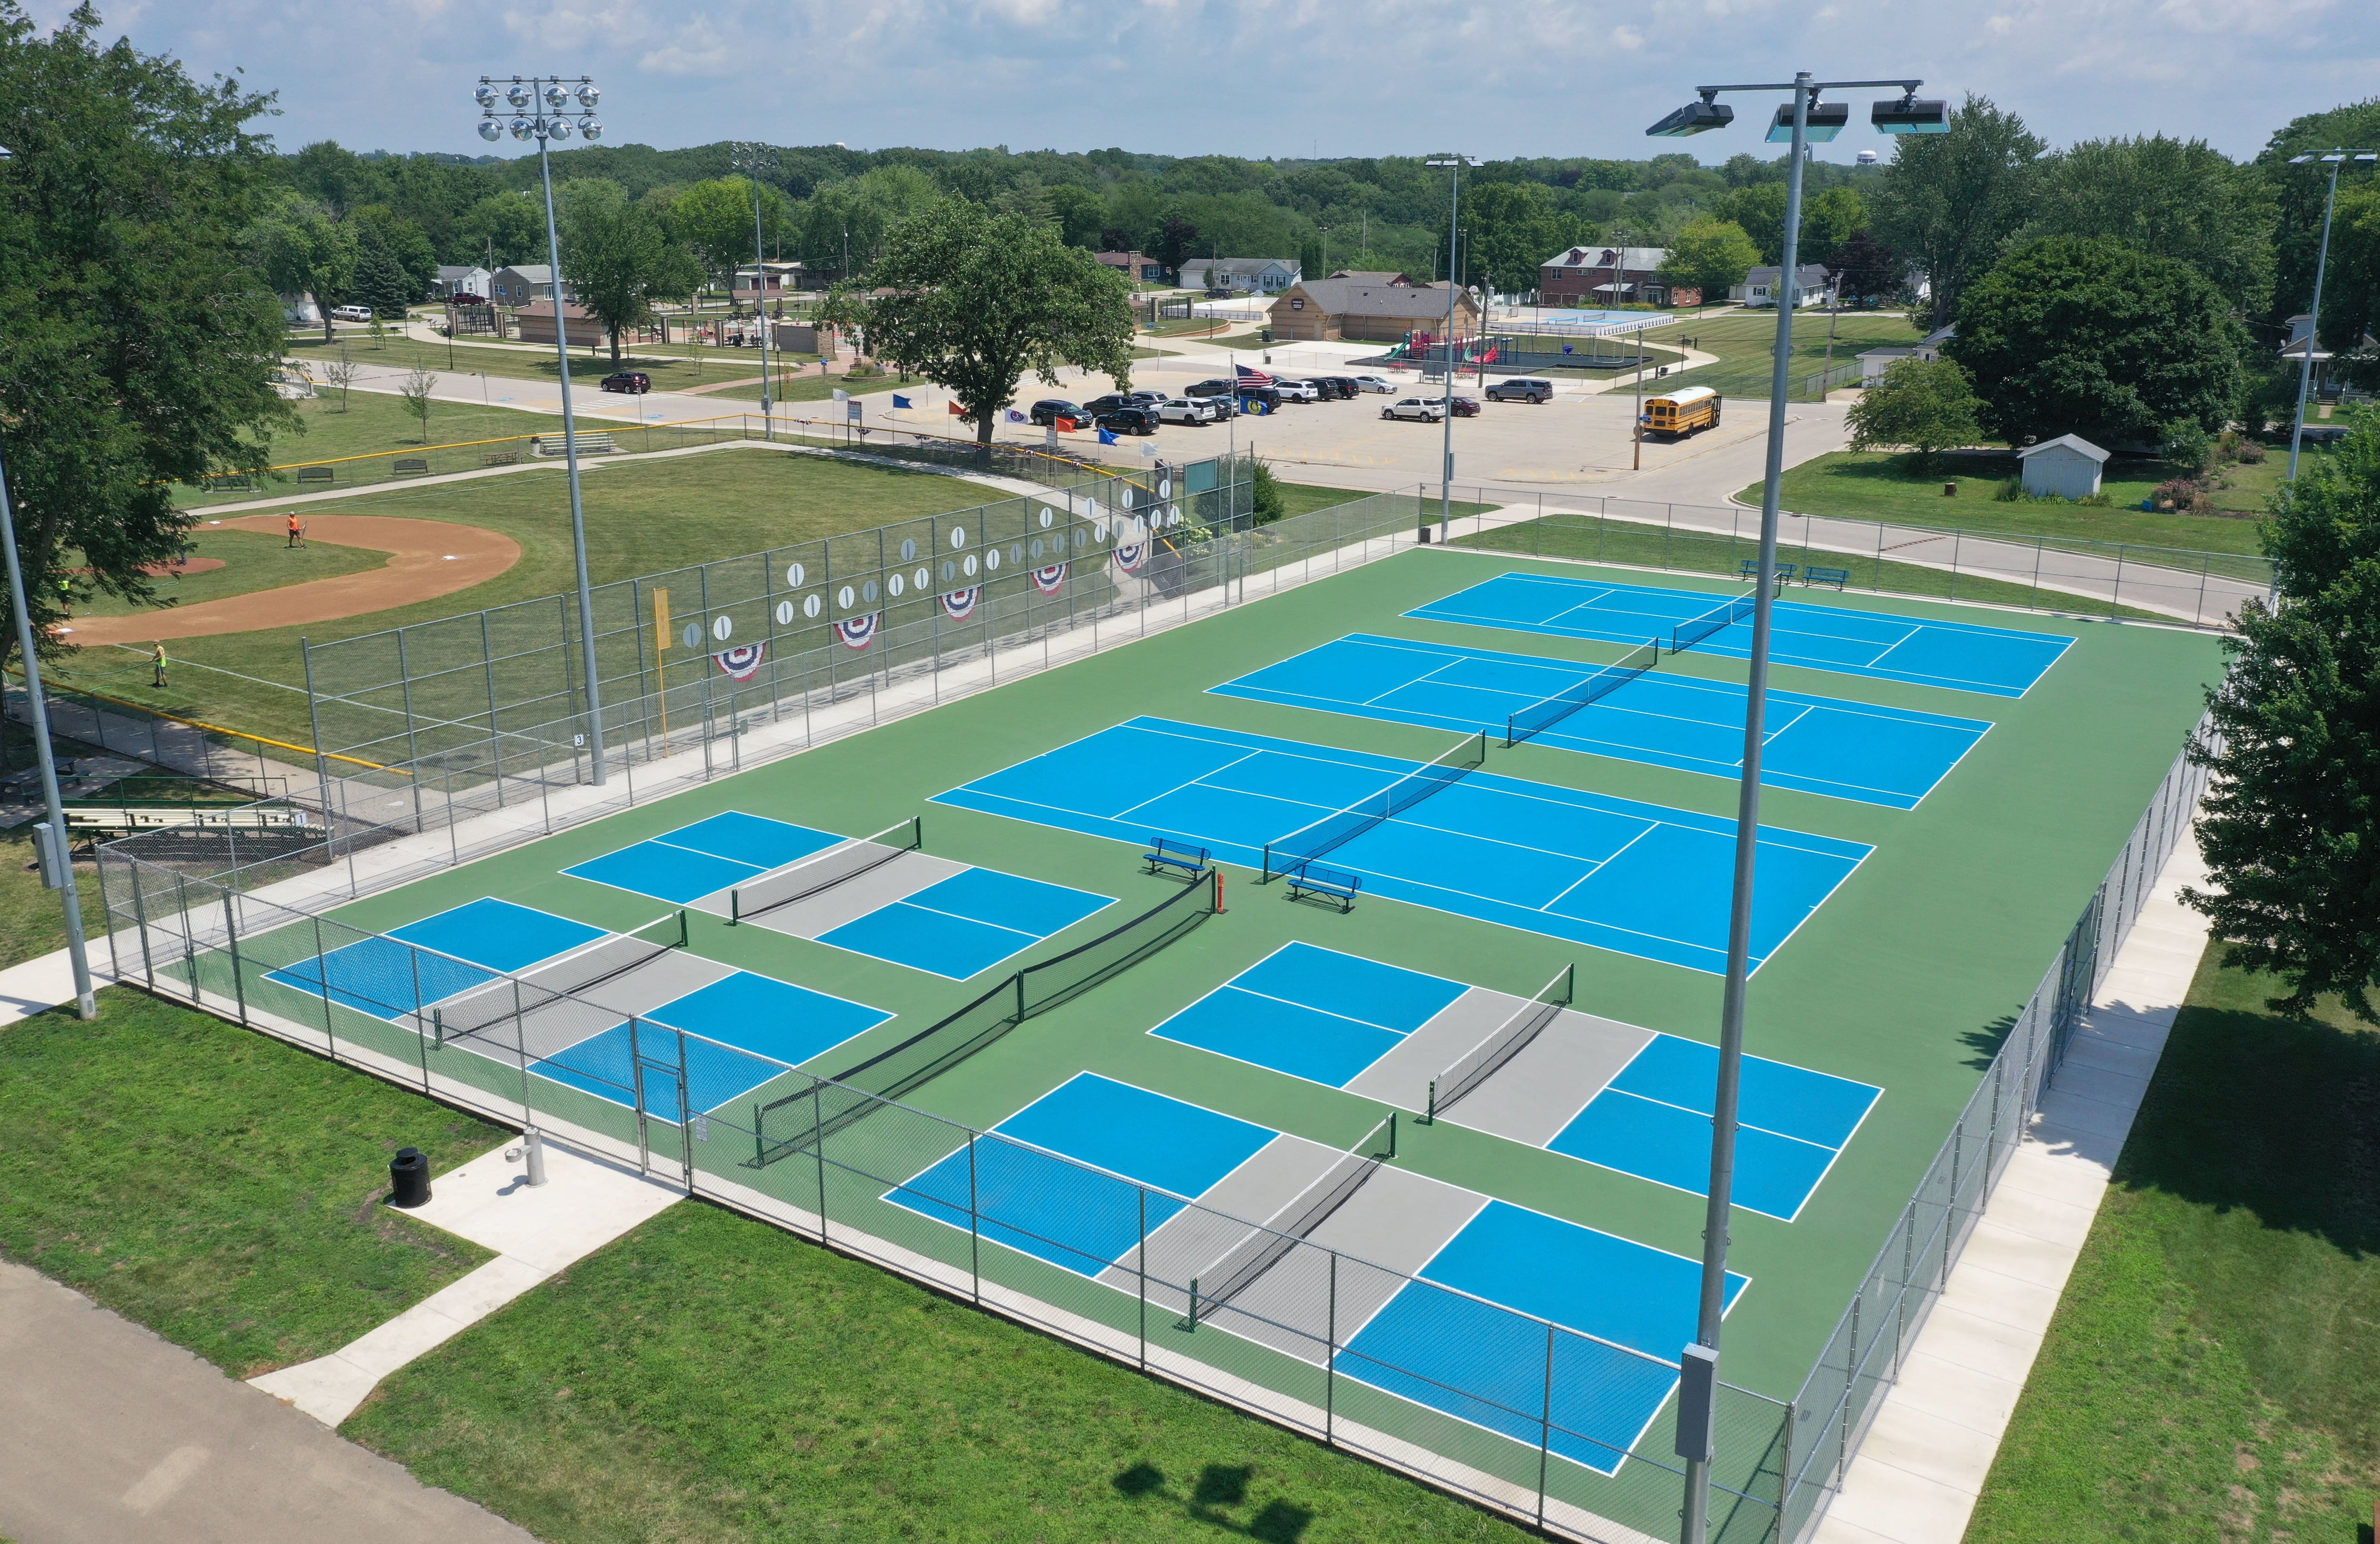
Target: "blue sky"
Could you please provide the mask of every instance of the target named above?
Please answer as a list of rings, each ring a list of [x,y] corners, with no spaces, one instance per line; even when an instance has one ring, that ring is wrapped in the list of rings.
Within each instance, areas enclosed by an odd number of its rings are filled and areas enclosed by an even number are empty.
[[[588,72],[605,88],[608,139],[669,147],[740,137],[783,143],[1087,149],[1293,156],[1428,152],[1640,156],[1663,149],[1641,131],[1702,82],[1772,79],[1807,67],[1825,78],[1925,77],[1929,95],[1977,91],[2014,109],[2050,141],[2164,130],[2247,156],[2289,117],[2380,92],[2380,6],[2365,0],[1638,0],[1633,5],[1530,0],[121,0],[103,8],[108,30],[207,73],[241,69],[253,88],[278,91],[283,115],[272,128],[285,149],[326,137],[356,149],[480,151],[468,86],[482,70]],[[1686,146],[1708,162],[1761,146],[1743,112],[1735,129]],[[1830,158],[1882,144],[1857,118]],[[31,0],[32,15],[54,23],[72,0]]]

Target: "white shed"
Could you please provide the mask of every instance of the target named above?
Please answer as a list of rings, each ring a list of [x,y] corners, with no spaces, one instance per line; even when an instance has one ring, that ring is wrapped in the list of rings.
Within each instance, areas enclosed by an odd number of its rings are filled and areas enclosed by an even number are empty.
[[[2099,492],[2103,467],[2110,453],[2075,435],[2069,434],[2022,449],[2018,453],[2022,468],[2022,485],[2026,495],[2080,499]]]

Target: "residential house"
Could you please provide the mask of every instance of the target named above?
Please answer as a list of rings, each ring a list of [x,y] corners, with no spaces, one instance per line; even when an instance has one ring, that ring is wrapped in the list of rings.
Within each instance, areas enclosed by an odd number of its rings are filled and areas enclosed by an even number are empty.
[[[1094,254],[1099,262],[1117,269],[1137,284],[1164,284],[1168,272],[1163,262],[1137,251],[1103,251]]]
[[[545,264],[519,264],[501,268],[492,276],[487,296],[494,304],[515,308],[526,307],[539,300],[551,301],[553,298],[553,277],[552,266]]]
[[[1925,360],[1939,359],[1941,345],[1955,336],[1956,329],[1953,323],[1935,331],[1912,346],[1892,346],[1865,350],[1857,356],[1862,367],[1861,386],[1866,387],[1874,384],[1895,361],[1903,359],[1913,358]]]
[[[2102,470],[2111,453],[2078,436],[2070,434],[2019,450],[2023,492],[2032,497],[2056,496],[2077,500],[2100,492]]]
[[[1180,283],[1183,287],[1205,290],[1223,287],[1236,293],[1281,294],[1303,278],[1301,264],[1294,259],[1236,258],[1232,259],[1186,259],[1180,266]]]
[[[1772,307],[1779,303],[1776,292],[1782,274],[1781,266],[1770,265],[1751,267],[1742,284],[1730,288],[1730,298],[1749,307]],[[1812,263],[1800,265],[1795,281],[1796,309],[1822,303],[1827,298],[1830,275],[1825,265]]]
[[[1347,279],[1376,286],[1410,285],[1415,282],[1409,274],[1391,271],[1361,271],[1341,269],[1327,276],[1335,279]],[[1423,280],[1425,284],[1432,281]]]
[[[516,314],[517,337],[521,342],[552,345],[555,341],[554,304],[549,299],[523,306]],[[600,323],[580,305],[565,303],[563,309],[563,323],[570,342],[575,347],[591,345],[603,339],[605,334]]]
[[[1443,285],[1375,284],[1348,279],[1301,280],[1283,292],[1270,307],[1269,319],[1275,336],[1281,340],[1402,343],[1417,331],[1434,335],[1445,331],[1450,297]],[[1461,337],[1477,333],[1482,312],[1475,296],[1466,288],[1453,291],[1454,334]]]
[[[1637,302],[1658,305],[1700,303],[1699,291],[1686,291],[1690,298],[1678,297],[1659,280],[1658,270],[1669,255],[1666,249],[1575,245],[1553,255],[1539,266],[1539,303],[1548,306],[1594,306]]]
[[[732,298],[748,304],[755,299],[757,287],[759,298],[773,299],[803,287],[804,264],[798,261],[766,261],[756,264],[745,264],[735,269],[732,276]]]
[[[461,292],[487,298],[493,275],[485,267],[442,265],[437,268],[432,288],[434,298],[448,298]]]

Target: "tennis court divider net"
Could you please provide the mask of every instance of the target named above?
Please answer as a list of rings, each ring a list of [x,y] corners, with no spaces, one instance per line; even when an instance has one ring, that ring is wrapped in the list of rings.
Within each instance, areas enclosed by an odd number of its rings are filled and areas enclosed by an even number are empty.
[[[1509,716],[1505,748],[1537,736],[1574,712],[1609,694],[1655,667],[1661,656],[1661,645],[1658,639],[1639,647],[1613,664],[1601,667],[1596,675],[1575,686]]]
[[[1268,883],[1321,857],[1449,786],[1484,764],[1487,758],[1487,735],[1483,729],[1378,792],[1265,845],[1260,881]]]
[[[1226,1306],[1313,1234],[1370,1180],[1383,1163],[1396,1157],[1396,1112],[1392,1111],[1265,1224],[1254,1230],[1190,1280],[1187,1328],[1192,1328]]]
[[[868,837],[849,839],[731,890],[730,925],[804,901],[922,847],[922,818],[914,816]]]
[[[523,971],[514,982],[500,979],[431,1013],[433,1042],[440,1044],[468,1035],[480,1035],[520,1015],[524,1011],[578,994],[617,979],[674,950],[686,948],[689,935],[686,909],[681,907],[626,934],[610,934],[549,963]]]
[[[1191,885],[1111,930],[1047,960],[1020,969],[974,1001],[901,1042],[827,1077],[812,1088],[764,1105],[755,1112],[756,1161],[762,1166],[808,1148],[861,1120],[885,1101],[899,1100],[996,1042],[1014,1027],[1093,988],[1162,949],[1222,907],[1220,871],[1208,867]],[[769,1116],[784,1110],[776,1135],[768,1133]]]
[[[1668,650],[1672,655],[1681,652],[1723,629],[1751,617],[1755,607],[1756,597],[1739,597],[1728,601],[1707,612],[1679,626],[1672,630]]]
[[[1573,1001],[1575,964],[1569,965],[1487,1038],[1432,1081],[1427,1093],[1425,1124],[1434,1124],[1436,1116],[1476,1089],[1529,1045]]]

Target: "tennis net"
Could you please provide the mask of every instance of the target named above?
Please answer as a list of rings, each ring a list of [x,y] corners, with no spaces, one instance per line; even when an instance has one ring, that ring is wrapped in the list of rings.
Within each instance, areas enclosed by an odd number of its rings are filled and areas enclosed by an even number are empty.
[[[1667,650],[1671,654],[1679,653],[1727,627],[1749,619],[1753,614],[1756,602],[1755,597],[1742,597],[1730,600],[1674,628]]]
[[[1597,674],[1576,685],[1508,717],[1507,748],[1538,735],[1578,711],[1606,696],[1653,668],[1661,655],[1661,646],[1658,639],[1641,646],[1616,663],[1599,668]]]
[[[868,837],[850,839],[731,890],[731,925],[805,901],[922,847],[921,817],[912,817]]]
[[[1484,729],[1377,793],[1265,845],[1261,879],[1267,883],[1331,851],[1455,783],[1483,764],[1487,758],[1487,736]]]
[[[1305,1240],[1367,1183],[1384,1162],[1396,1156],[1396,1113],[1392,1112],[1263,1226],[1254,1230],[1191,1279],[1189,1323],[1194,1326],[1226,1306]]]
[[[553,961],[522,972],[515,981],[501,979],[450,1003],[432,1014],[433,1038],[440,1043],[468,1036],[482,1036],[525,1013],[616,980],[675,949],[687,947],[688,929],[686,911],[683,907],[628,933],[608,935]]]
[[[1432,1081],[1427,1093],[1426,1123],[1434,1124],[1437,1113],[1449,1109],[1478,1088],[1521,1052],[1573,1001],[1575,964],[1566,967],[1482,1041]]]

